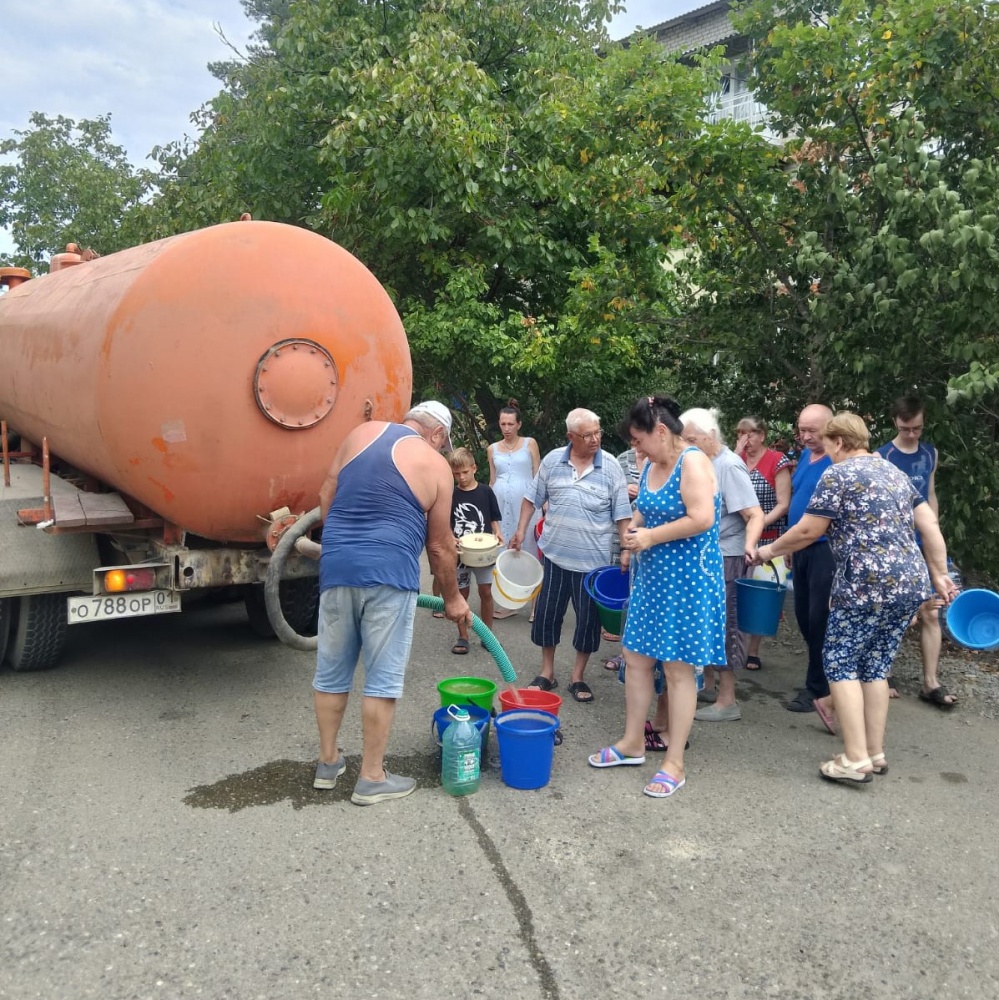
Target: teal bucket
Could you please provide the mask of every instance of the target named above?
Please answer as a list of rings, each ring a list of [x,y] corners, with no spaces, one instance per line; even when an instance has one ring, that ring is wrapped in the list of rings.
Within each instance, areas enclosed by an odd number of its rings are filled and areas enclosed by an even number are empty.
[[[469,713],[470,720],[480,734],[482,755],[484,760],[487,748],[490,725],[491,713],[487,710],[472,703],[461,706]],[[449,706],[444,706],[434,711],[431,726],[431,734],[438,747],[441,747],[445,730],[453,720],[448,713]]]
[[[550,713],[535,709],[515,709],[497,714],[495,721],[502,779],[507,786],[520,789],[536,789],[549,784],[558,727],[558,718]]]
[[[776,636],[787,590],[786,586],[772,582],[746,578],[735,579],[736,586],[737,622],[739,630],[750,635]]]

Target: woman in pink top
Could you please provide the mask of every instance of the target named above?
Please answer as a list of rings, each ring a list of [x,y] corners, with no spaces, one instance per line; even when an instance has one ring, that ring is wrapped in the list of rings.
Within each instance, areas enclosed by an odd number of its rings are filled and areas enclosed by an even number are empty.
[[[740,420],[737,426],[737,439],[736,452],[745,462],[750,474],[750,478],[764,513],[764,528],[759,544],[763,545],[775,541],[786,529],[791,493],[791,465],[787,456],[781,452],[766,447],[767,425],[760,417],[748,416]],[[759,655],[762,637],[758,635],[749,635],[746,670],[759,670],[762,665]]]

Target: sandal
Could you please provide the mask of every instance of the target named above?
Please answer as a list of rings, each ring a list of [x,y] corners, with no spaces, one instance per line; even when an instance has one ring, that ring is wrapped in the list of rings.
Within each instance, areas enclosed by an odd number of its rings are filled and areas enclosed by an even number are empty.
[[[537,689],[548,692],[555,690],[558,685],[557,680],[553,678],[549,679],[543,675],[537,675],[527,687]]]
[[[837,731],[835,716],[833,712],[827,707],[821,703],[821,699],[814,699],[813,704],[815,710],[823,724],[830,734],[836,735]]]
[[[648,752],[665,752],[668,748],[667,744],[663,741],[660,733],[652,728],[652,721],[646,721],[645,726],[645,750]]]
[[[937,687],[928,692],[920,690],[919,695],[919,699],[923,701],[934,705],[943,710],[951,710],[957,703],[957,698],[948,691],[946,687],[939,685]],[[952,701],[948,701],[947,698],[952,698]]]
[[[869,783],[872,779],[872,773],[859,770],[865,767],[871,766],[872,762],[870,757],[852,763],[843,753],[820,765],[820,774],[828,780],[846,783]]]
[[[887,680],[889,691],[889,699],[897,699],[901,697],[899,690],[893,677],[889,676]]]
[[[459,638],[452,647],[451,652],[457,655],[466,655],[469,651],[469,640],[464,638]]]
[[[645,795],[655,798],[665,798],[672,795],[685,785],[685,779],[676,780],[671,774],[661,770],[656,773],[651,781],[642,789]],[[654,790],[659,788],[664,791]]]
[[[745,669],[752,671],[759,671],[762,667],[762,662],[758,656],[747,656]]]
[[[592,691],[586,683],[582,681],[578,681],[570,683],[567,690],[578,703],[589,704],[595,700]]]
[[[872,770],[872,774],[877,775],[882,775],[888,773],[888,764],[887,764],[885,755],[883,752],[871,756]]]
[[[610,633],[607,629],[603,628],[601,630],[601,636],[603,640],[613,642],[620,642],[621,636]]]
[[[607,768],[621,766],[640,766],[645,763],[645,756],[633,757],[622,754],[615,746],[603,748],[595,754],[588,756],[588,763],[595,768]]]
[[[605,660],[603,665],[606,670],[617,672],[624,663],[624,659],[623,655],[619,654]]]
[[[443,611],[432,611],[432,617],[436,619],[444,619],[445,615]]]

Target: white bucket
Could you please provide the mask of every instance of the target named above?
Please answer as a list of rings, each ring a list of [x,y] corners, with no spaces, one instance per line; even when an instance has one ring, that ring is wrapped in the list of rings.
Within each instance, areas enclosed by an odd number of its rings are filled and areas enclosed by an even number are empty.
[[[507,609],[514,610],[521,608],[539,592],[543,576],[542,564],[533,556],[523,551],[505,550],[499,556],[493,570],[492,595],[495,603]]]

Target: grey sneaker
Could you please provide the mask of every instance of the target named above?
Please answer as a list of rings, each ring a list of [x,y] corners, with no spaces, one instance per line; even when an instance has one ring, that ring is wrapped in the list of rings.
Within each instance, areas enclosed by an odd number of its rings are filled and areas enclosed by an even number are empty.
[[[415,790],[417,784],[416,779],[394,775],[385,770],[385,780],[378,782],[359,777],[351,798],[352,803],[359,805],[369,805],[384,801],[405,797]]]
[[[314,788],[324,790],[333,789],[339,776],[346,770],[346,761],[342,755],[337,762],[330,764],[319,761],[317,766],[313,784]]]
[[[694,720],[701,721],[717,722],[726,721],[737,721],[741,719],[741,712],[737,703],[728,706],[720,707],[716,704],[699,709],[695,713]]]

